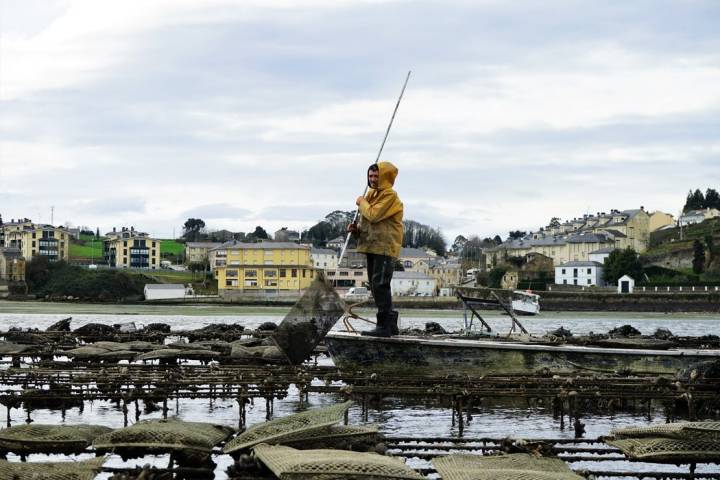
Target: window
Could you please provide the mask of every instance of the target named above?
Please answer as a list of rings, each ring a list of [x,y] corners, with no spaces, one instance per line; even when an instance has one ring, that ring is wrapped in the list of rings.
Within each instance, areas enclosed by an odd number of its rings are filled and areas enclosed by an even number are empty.
[[[564,279],[563,282],[563,284],[567,284],[567,279]]]
[[[156,256],[156,250],[153,249],[151,254],[152,256]]]
[[[129,242],[125,241],[123,243],[124,248],[125,247],[127,247],[127,243]]]
[[[36,232],[33,232],[32,234],[32,238],[35,239],[36,237]]]
[[[574,279],[574,285],[578,285],[578,280],[576,279]]]
[[[338,273],[340,274],[338,275],[343,276],[349,276],[349,272],[345,271],[342,271]]]
[[[226,271],[226,277],[238,278],[238,270],[229,269],[227,270]]]
[[[244,282],[244,286],[247,287],[256,287],[257,285],[257,280],[245,280]]]
[[[592,272],[591,273],[591,268],[588,268],[587,270],[587,274],[591,274]]]
[[[127,256],[127,251],[126,247],[123,251],[123,255],[126,256]]]
[[[563,268],[561,271],[561,272],[563,275],[566,274],[566,269]]]
[[[296,278],[297,276],[297,269],[291,269],[291,277]]]
[[[352,273],[354,274],[352,275],[357,276],[361,276],[363,275],[363,271],[356,271]]]
[[[591,283],[591,279],[588,279],[587,282],[588,285],[592,284]]]
[[[306,278],[306,270],[304,269],[302,269],[302,277],[305,278]]]
[[[251,270],[246,270],[245,273],[245,277],[248,278],[257,278],[257,270],[253,269]]]
[[[265,286],[268,287],[277,287],[277,280],[271,279],[273,280],[265,280]]]
[[[226,282],[226,286],[229,286],[234,287],[238,286],[238,280],[227,279]]]
[[[34,241],[32,241],[32,245],[31,245],[34,249],[36,245],[36,242]]]
[[[577,277],[578,275],[578,270],[579,269],[575,268],[573,270],[573,277]]]
[[[277,271],[275,270],[264,270],[264,276],[267,277],[272,278],[277,277]]]
[[[279,273],[280,278],[285,278],[287,273],[286,269],[281,269],[280,268]]]

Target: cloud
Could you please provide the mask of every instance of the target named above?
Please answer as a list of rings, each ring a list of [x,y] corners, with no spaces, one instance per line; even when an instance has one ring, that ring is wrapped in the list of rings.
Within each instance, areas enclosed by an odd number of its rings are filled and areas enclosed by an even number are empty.
[[[247,209],[227,204],[210,204],[196,207],[181,214],[182,217],[193,218],[210,219],[214,220],[219,219],[246,219],[252,215],[252,211]]]
[[[717,28],[720,6],[714,1],[649,3],[451,1],[439,2],[369,1],[336,2],[317,0],[300,6],[287,0],[256,0],[239,3],[230,0],[103,3],[88,0],[57,2],[32,1],[26,9],[3,4],[3,40],[0,50],[0,212],[5,217],[48,217],[51,204],[62,221],[105,227],[127,225],[169,236],[190,216],[203,218],[213,227],[248,231],[261,224],[270,231],[283,226],[303,230],[334,209],[350,210],[364,186],[365,168],[374,160],[407,68],[414,71],[382,156],[399,165],[397,189],[406,206],[407,217],[442,228],[446,235],[492,235],[509,230],[537,228],[553,216],[570,217],[590,211],[643,206],[677,212],[689,188],[719,188],[720,38]]]

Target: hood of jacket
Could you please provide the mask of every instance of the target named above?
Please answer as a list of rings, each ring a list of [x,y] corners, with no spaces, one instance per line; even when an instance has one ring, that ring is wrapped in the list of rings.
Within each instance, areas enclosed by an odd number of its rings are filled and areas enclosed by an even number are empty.
[[[382,161],[377,163],[379,170],[379,179],[378,186],[376,190],[383,190],[388,189],[393,187],[396,178],[398,174],[398,170],[396,166],[390,162]]]

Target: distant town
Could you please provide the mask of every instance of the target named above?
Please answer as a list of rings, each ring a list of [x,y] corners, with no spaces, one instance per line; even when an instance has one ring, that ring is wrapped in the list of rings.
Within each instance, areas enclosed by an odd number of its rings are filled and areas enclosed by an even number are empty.
[[[202,219],[188,218],[180,239],[157,239],[134,227],[117,227],[108,232],[35,223],[30,218],[0,220],[0,297],[10,297],[105,301],[178,299],[203,297],[232,302],[250,299],[297,297],[321,271],[339,289],[348,294],[363,292],[368,280],[364,255],[357,252],[351,243],[342,260],[338,258],[345,243],[344,229],[351,218],[351,212],[334,212],[303,233],[282,227],[271,235],[259,226],[249,234],[224,230],[208,232]],[[661,211],[649,211],[644,207],[603,211],[567,219],[554,218],[534,232],[513,231],[504,239],[459,236],[447,247],[439,231],[413,221],[406,222],[406,246],[402,249],[391,284],[395,297],[438,297],[454,295],[454,288],[461,284],[510,289],[632,292],[634,288],[668,291],[699,288],[716,291],[720,285],[720,263],[717,244],[720,239],[720,206],[715,190],[690,192],[680,218]]]

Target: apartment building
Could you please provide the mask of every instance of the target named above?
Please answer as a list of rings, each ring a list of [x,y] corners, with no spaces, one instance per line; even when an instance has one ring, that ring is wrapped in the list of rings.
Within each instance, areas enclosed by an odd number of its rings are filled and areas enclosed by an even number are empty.
[[[105,261],[110,267],[121,268],[146,269],[152,270],[160,268],[160,240],[152,238],[146,233],[135,230],[134,227],[127,228],[123,227],[119,232],[114,228],[112,232],[106,233],[106,239],[104,242],[104,257]]]
[[[228,297],[236,294],[247,293],[274,294],[296,294],[308,287],[314,278],[315,272],[310,255],[310,247],[290,242],[267,242],[253,243],[229,242],[214,250],[214,267],[217,274],[219,296]]]
[[[22,257],[30,259],[36,256],[43,256],[52,262],[63,260],[67,261],[69,256],[69,246],[70,234],[64,229],[44,224],[35,224],[29,219],[18,219],[2,225],[2,247],[18,249]]]
[[[185,245],[185,264],[198,263],[203,263],[209,260],[209,252],[214,249],[219,247],[223,244],[220,242],[187,242]]]

